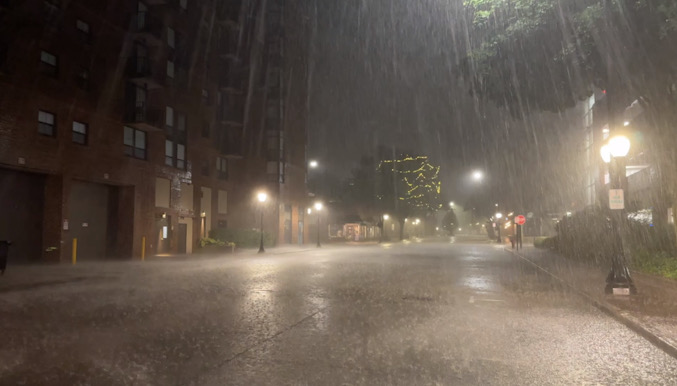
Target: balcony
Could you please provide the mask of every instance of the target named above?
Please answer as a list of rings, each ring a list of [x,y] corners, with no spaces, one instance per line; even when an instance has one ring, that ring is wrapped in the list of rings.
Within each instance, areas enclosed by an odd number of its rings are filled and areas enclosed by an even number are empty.
[[[224,100],[218,108],[218,118],[220,122],[224,124],[243,125],[244,121],[245,99],[243,95],[230,94],[225,96]]]
[[[151,60],[147,57],[139,57],[133,56],[129,58],[126,70],[127,78],[133,83],[148,89],[153,89],[162,88],[164,85],[162,78],[154,68]]]
[[[217,21],[225,24],[230,25],[235,27],[239,25],[240,12],[242,5],[242,0],[234,0],[232,1],[221,1],[217,9]]]
[[[163,131],[163,115],[161,110],[148,107],[145,102],[136,101],[128,104],[125,113],[125,123],[130,126],[147,131]]]
[[[160,19],[153,17],[147,12],[140,12],[138,13],[132,14],[131,21],[131,32],[139,39],[141,39],[149,45],[157,46],[163,44],[162,34],[163,32],[163,25]]]
[[[228,91],[238,93],[242,93],[245,91],[248,79],[248,70],[240,68],[242,69],[238,69],[224,70],[219,78],[219,88]]]
[[[243,156],[242,129],[241,127],[237,127],[226,125],[222,125],[221,128],[222,132],[220,137],[218,149],[221,154],[228,158],[240,158]]]

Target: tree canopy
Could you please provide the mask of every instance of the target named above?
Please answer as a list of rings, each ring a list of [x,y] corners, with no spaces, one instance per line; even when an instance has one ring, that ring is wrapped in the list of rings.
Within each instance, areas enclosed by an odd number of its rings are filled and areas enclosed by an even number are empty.
[[[581,0],[571,1],[549,0],[467,0],[465,4],[471,31],[468,54],[461,66],[461,75],[470,82],[472,93],[509,109],[516,117],[522,117],[534,110],[561,111],[573,106],[576,102],[590,95],[594,86],[611,91],[617,95],[629,95],[654,100],[667,97],[674,98],[674,90],[666,86],[675,84],[676,63],[674,46],[677,41],[677,3],[672,0]]]

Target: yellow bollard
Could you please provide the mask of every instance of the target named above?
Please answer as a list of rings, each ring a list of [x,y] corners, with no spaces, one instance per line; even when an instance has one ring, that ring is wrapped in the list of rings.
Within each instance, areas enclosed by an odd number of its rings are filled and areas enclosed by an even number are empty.
[[[77,261],[77,238],[73,238],[72,253],[72,264],[75,265]]]
[[[144,261],[145,261],[145,257],[146,241],[146,236],[142,237],[142,243],[141,260]]]

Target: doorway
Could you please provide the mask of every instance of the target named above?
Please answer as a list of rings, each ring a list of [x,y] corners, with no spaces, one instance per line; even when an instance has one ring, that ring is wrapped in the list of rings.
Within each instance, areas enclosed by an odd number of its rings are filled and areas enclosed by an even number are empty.
[[[181,254],[186,254],[187,252],[187,244],[188,228],[187,224],[183,223],[179,223],[178,226],[178,253]]]

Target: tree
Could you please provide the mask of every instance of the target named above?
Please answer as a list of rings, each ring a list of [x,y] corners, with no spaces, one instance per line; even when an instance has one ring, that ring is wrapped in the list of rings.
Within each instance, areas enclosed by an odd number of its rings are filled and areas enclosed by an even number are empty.
[[[591,94],[594,86],[605,91],[609,125],[613,129],[621,126],[620,118],[623,108],[636,99],[642,104],[651,124],[650,132],[646,134],[656,146],[652,149],[656,154],[657,166],[665,186],[671,190],[673,212],[677,213],[677,161],[674,150],[677,146],[673,125],[677,118],[677,61],[674,48],[677,44],[677,3],[673,0],[582,0],[572,1],[550,0],[467,0],[465,4],[470,22],[471,39],[467,57],[462,61],[459,74],[468,81],[472,93],[509,110],[515,117],[524,118],[533,110],[562,111]]]
[[[442,221],[442,225],[443,229],[447,231],[453,237],[455,229],[458,227],[458,220],[453,209],[451,207],[444,217]]]
[[[403,235],[405,219],[417,215],[426,215],[442,208],[442,201],[440,195],[441,186],[438,178],[440,167],[430,163],[427,156],[411,156],[405,155],[396,159],[381,161],[376,170],[377,197],[379,210],[393,212],[400,225],[400,239],[403,239]]]

